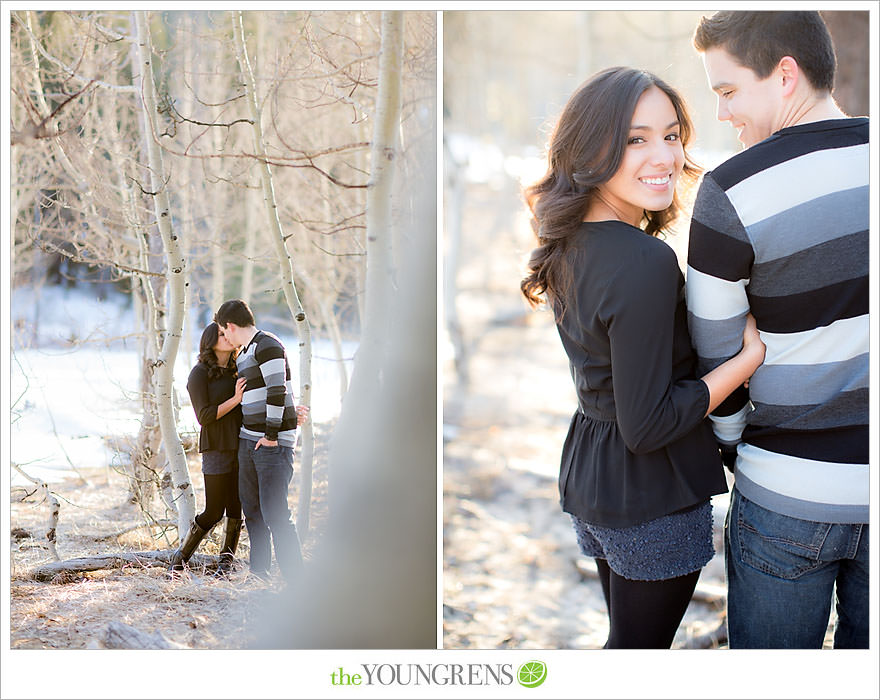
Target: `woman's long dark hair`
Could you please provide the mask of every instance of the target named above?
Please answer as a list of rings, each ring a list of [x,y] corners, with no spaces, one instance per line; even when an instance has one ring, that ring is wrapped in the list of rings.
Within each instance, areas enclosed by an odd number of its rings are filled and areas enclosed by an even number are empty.
[[[618,170],[627,144],[632,117],[638,101],[645,91],[656,86],[670,98],[679,121],[681,142],[686,154],[681,179],[686,186],[696,183],[700,169],[688,156],[686,149],[692,137],[693,127],[684,102],[680,95],[661,79],[645,71],[624,67],[614,67],[598,72],[579,87],[566,104],[552,133],[548,147],[548,171],[538,182],[525,189],[524,195],[533,217],[531,224],[540,245],[532,252],[528,265],[528,275],[521,283],[521,291],[532,307],[538,306],[546,298],[563,311],[565,295],[571,283],[571,268],[565,261],[569,239],[579,226],[587,212],[599,185],[609,180]],[[661,211],[643,213],[644,231],[655,236],[673,223],[680,213],[680,202],[676,193],[669,207]]]
[[[215,322],[211,322],[204,330],[200,339],[199,347],[198,362],[207,366],[209,379],[216,379],[227,373],[235,373],[236,369],[235,359],[237,355],[237,349],[233,349],[226,367],[219,365],[218,361],[214,348],[218,341],[219,337],[219,325]]]

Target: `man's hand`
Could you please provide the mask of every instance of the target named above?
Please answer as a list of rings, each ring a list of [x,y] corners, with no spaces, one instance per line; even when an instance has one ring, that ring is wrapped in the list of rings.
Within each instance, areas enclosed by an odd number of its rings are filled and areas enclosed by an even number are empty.
[[[273,447],[278,446],[278,441],[271,441],[264,437],[261,437],[257,442],[255,448],[255,452],[261,445],[269,447]]]
[[[297,421],[299,425],[303,424],[307,421],[310,411],[310,407],[303,405],[296,406]]]

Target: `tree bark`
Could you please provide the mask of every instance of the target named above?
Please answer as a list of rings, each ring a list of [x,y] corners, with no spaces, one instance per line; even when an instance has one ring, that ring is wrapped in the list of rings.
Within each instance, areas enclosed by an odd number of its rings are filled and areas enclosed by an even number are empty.
[[[342,442],[357,431],[356,423],[359,406],[380,392],[384,379],[383,372],[389,369],[383,360],[392,348],[386,347],[390,323],[389,306],[394,297],[394,277],[392,247],[392,202],[394,173],[397,156],[397,139],[400,116],[401,69],[403,42],[403,13],[398,11],[383,11],[381,21],[381,44],[379,62],[379,87],[370,153],[370,179],[367,193],[366,216],[366,260],[365,315],[362,319],[361,335],[348,390],[333,437],[333,443]],[[346,474],[329,474],[331,484],[346,480]],[[331,512],[337,495],[332,487],[330,491]]]
[[[170,641],[157,631],[151,634],[139,630],[131,626],[118,621],[112,621],[108,625],[101,643],[103,648],[116,649],[187,649],[188,647]]]
[[[279,216],[270,166],[264,159],[259,167],[264,203],[281,274],[283,292],[290,312],[295,322],[299,339],[300,375],[300,395],[298,404],[311,406],[311,366],[312,350],[310,325],[294,284],[293,261],[285,243],[285,236]],[[238,10],[233,17],[236,51],[251,117],[255,152],[260,155],[265,155],[265,145],[262,131],[260,110],[256,90],[256,84],[248,56],[246,43],[244,38],[243,13]],[[296,521],[301,538],[305,537],[309,528],[309,518],[312,487],[312,471],[314,448],[314,436],[311,419],[301,426],[302,453],[301,462],[301,478]]]
[[[186,533],[195,515],[195,500],[183,447],[177,431],[175,411],[173,403],[173,378],[174,366],[182,335],[186,305],[186,267],[178,236],[172,228],[170,203],[161,150],[154,137],[153,120],[157,103],[152,71],[152,54],[146,12],[139,10],[134,12],[138,38],[140,85],[150,169],[152,197],[156,219],[166,253],[166,274],[169,296],[167,329],[162,344],[156,375],[156,386],[159,421],[166,455],[174,485],[179,537]]]
[[[60,503],[56,496],[51,492],[46,482],[35,479],[22,470],[16,463],[11,464],[21,475],[32,483],[36,485],[43,491],[50,508],[49,520],[46,535],[47,545],[52,556],[55,561],[61,561],[56,548],[57,541],[57,528],[59,519],[60,507]]]

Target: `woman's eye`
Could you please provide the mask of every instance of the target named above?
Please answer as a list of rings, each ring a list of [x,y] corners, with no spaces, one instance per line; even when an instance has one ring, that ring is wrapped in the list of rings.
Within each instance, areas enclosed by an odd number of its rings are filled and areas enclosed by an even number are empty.
[[[733,91],[723,91],[721,94],[722,97],[727,98],[731,95]]]
[[[666,139],[669,140],[676,141],[680,140],[680,135],[676,133],[666,135]]]
[[[644,142],[644,138],[640,136],[635,136],[637,137],[631,137],[628,141],[627,143],[630,144],[642,143]]]

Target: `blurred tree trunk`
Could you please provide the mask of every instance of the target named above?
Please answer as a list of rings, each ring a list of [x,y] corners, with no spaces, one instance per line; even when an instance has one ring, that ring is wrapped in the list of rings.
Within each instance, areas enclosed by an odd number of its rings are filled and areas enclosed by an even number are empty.
[[[833,94],[835,101],[846,114],[853,116],[869,116],[869,87],[870,81],[866,79],[870,72],[869,11],[828,11],[822,10],[821,14],[832,36],[837,57],[837,72]]]
[[[189,475],[185,453],[177,430],[176,415],[173,397],[173,376],[176,357],[182,335],[186,305],[186,269],[179,238],[172,227],[170,201],[161,150],[154,137],[154,117],[156,113],[157,101],[152,69],[152,53],[147,15],[144,10],[134,11],[139,53],[138,74],[132,78],[139,82],[146,134],[152,197],[157,226],[161,235],[166,255],[166,275],[168,291],[168,307],[167,326],[157,364],[156,387],[159,420],[164,448],[174,486],[174,498],[178,513],[178,534],[182,539],[195,516],[195,498]]]
[[[448,146],[448,142],[444,139],[445,168],[447,201],[447,214],[445,220],[445,234],[446,252],[444,268],[444,312],[446,329],[453,348],[456,377],[459,386],[467,387],[470,381],[468,349],[457,307],[458,288],[457,284],[459,267],[462,232],[463,212],[466,189],[465,174],[466,163],[459,163]]]
[[[333,484],[334,501],[326,537],[320,543],[300,589],[284,591],[254,622],[256,648],[357,649],[435,648],[437,641],[436,516],[437,337],[436,178],[436,137],[417,159],[428,174],[420,192],[413,192],[413,225],[401,255],[400,291],[391,298],[387,354],[372,358],[377,364],[360,369],[386,378],[375,395],[349,390],[344,406],[350,417],[344,436],[337,427],[329,457],[331,470],[340,477]]]
[[[301,405],[311,406],[311,366],[312,350],[310,325],[294,284],[293,263],[279,215],[270,166],[265,159],[267,153],[264,141],[255,79],[249,59],[244,35],[243,16],[241,10],[232,14],[237,58],[251,118],[255,153],[265,158],[259,164],[259,170],[266,213],[280,269],[283,292],[290,312],[295,322],[299,339],[300,377],[300,395],[298,401]],[[301,462],[301,478],[296,523],[301,539],[308,534],[312,485],[312,470],[314,450],[314,435],[311,419],[301,426],[302,453]]]
[[[388,336],[390,318],[390,304],[394,297],[395,286],[392,250],[392,202],[394,173],[399,154],[397,140],[401,111],[401,71],[403,47],[403,13],[399,11],[383,11],[381,19],[381,43],[378,80],[379,84],[370,153],[370,179],[367,195],[367,202],[365,315],[362,319],[361,337],[348,390],[332,440],[333,444],[348,441],[357,431],[357,407],[377,394],[384,382],[383,359],[389,351]],[[331,506],[345,494],[342,489],[330,489]],[[330,473],[330,484],[345,483],[347,475]]]

